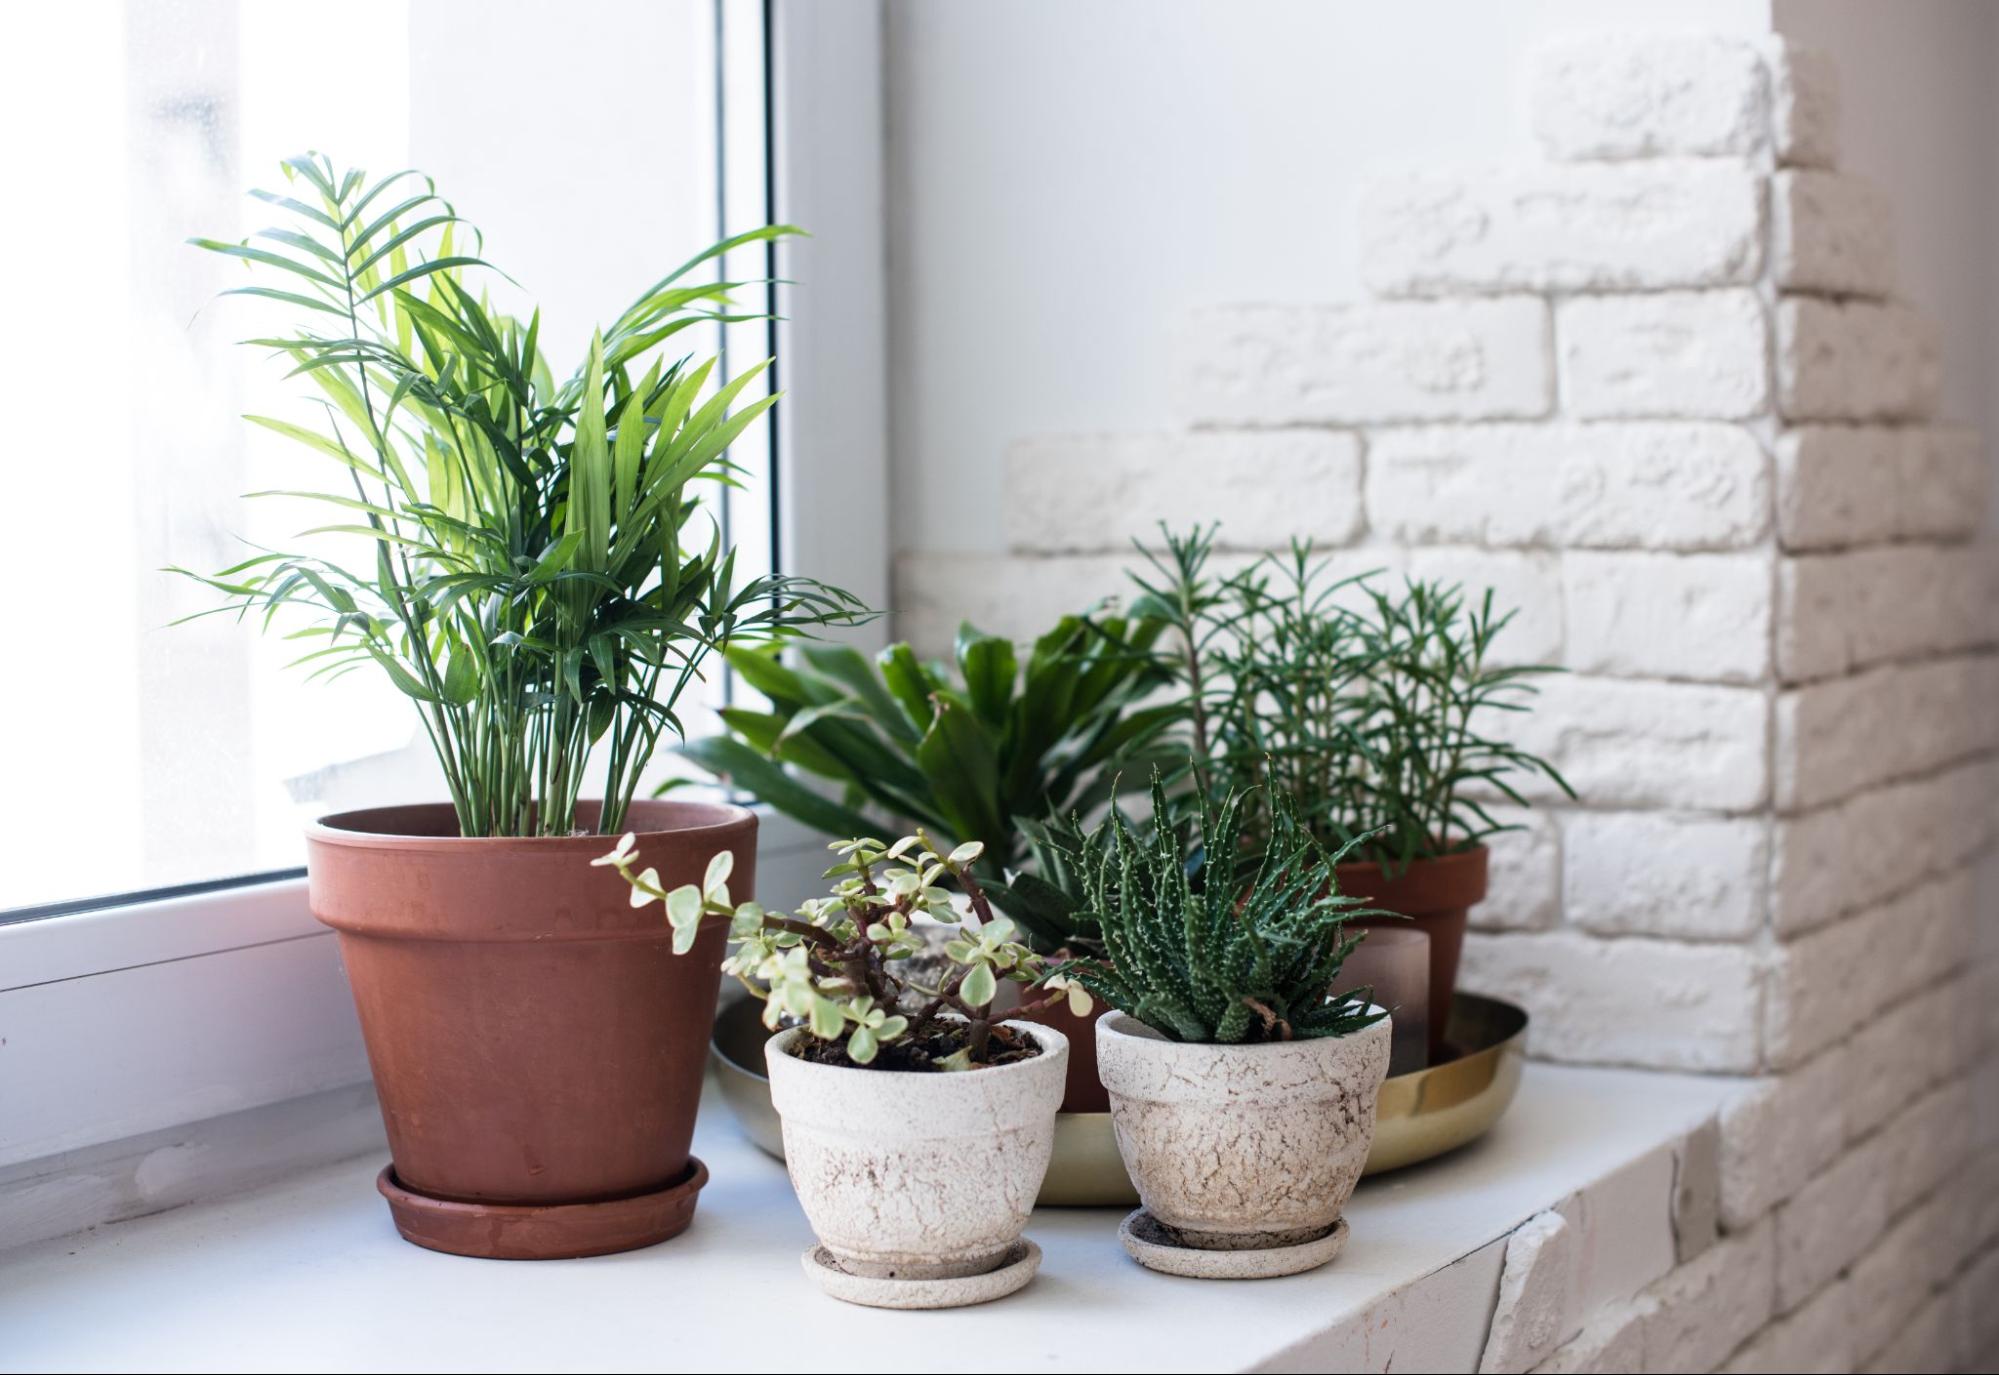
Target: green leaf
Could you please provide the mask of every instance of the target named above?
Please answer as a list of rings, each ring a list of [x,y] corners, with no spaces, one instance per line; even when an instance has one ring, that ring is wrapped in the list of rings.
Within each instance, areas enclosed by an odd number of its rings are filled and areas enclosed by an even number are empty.
[[[1014,648],[1009,640],[980,633],[967,622],[962,625],[957,636],[956,653],[968,696],[978,715],[996,730],[1005,726],[1012,699],[1017,666]]]
[[[875,821],[818,794],[739,741],[720,736],[688,740],[675,751],[720,778],[725,779],[808,827],[830,836],[868,835],[885,828]]]

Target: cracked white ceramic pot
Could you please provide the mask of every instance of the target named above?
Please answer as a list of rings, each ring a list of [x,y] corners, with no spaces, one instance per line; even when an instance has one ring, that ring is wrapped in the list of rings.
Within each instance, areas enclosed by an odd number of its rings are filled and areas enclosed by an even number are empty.
[[[1293,1245],[1323,1237],[1335,1226],[1362,1173],[1374,1135],[1378,1094],[1387,1071],[1391,1031],[1387,1017],[1350,1036],[1227,1046],[1176,1042],[1126,1014],[1113,1012],[1097,1023],[1098,1070],[1109,1095],[1117,1143],[1146,1210],[1184,1244],[1207,1249],[1243,1249]]]
[[[800,1202],[822,1245],[848,1273],[884,1279],[948,1279],[982,1274],[1001,1266],[1018,1240],[1040,1189],[1051,1155],[1056,1114],[1064,1094],[1068,1044],[1062,1033],[1034,1024],[1007,1021],[1006,1026],[1035,1040],[1042,1054],[1018,1062],[962,1072],[916,1073],[813,1064],[788,1053],[805,1029],[784,1031],[767,1042],[766,1055],[772,1101],[781,1118],[787,1169]]]

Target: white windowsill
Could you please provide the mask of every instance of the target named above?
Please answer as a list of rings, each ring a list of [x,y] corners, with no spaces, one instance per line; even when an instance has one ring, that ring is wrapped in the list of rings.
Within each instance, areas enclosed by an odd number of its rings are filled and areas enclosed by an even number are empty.
[[[1631,1295],[1674,1264],[1672,1196],[1682,1144],[1736,1088],[1736,1080],[1530,1065],[1514,1109],[1486,1140],[1447,1159],[1365,1183],[1347,1211],[1353,1236],[1344,1254],[1322,1271],[1281,1280],[1216,1284],[1144,1272],[1121,1253],[1113,1210],[1040,1209],[1027,1229],[1046,1252],[1041,1274],[1024,1293],[992,1305],[942,1314],[899,1314],[850,1307],[821,1296],[798,1270],[811,1234],[780,1166],[749,1146],[711,1093],[694,1144],[714,1175],[687,1234],[647,1251],[575,1262],[485,1262],[433,1254],[400,1241],[372,1184],[380,1153],[309,1170],[251,1192],[0,1254],[0,1351],[9,1367],[33,1369],[881,1369],[907,1354],[918,1365],[983,1352],[980,1362],[1007,1369],[1475,1369],[1486,1338],[1508,1234],[1526,1218],[1582,1193],[1589,1222],[1588,1307]]]

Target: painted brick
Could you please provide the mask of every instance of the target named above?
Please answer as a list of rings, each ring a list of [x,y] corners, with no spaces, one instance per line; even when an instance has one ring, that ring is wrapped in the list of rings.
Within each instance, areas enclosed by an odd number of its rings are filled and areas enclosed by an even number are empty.
[[[1615,164],[1557,166],[1498,174],[1442,175],[1387,180],[1364,191],[1360,214],[1362,274],[1369,286],[1389,296],[1518,291],[1596,291],[1737,285],[1753,282],[1762,266],[1763,207],[1760,180],[1745,162],[1688,159]]]
[[[1949,1300],[1953,1333],[1953,1368],[1974,1371],[1994,1368],[1993,1357],[1999,1354],[1999,1303],[1993,1303],[1993,1296],[1999,1293],[1999,1248],[1982,1256],[1959,1277],[1950,1290]]]
[[[1120,555],[1037,557],[909,551],[897,557],[891,633],[925,655],[948,655],[961,621],[1026,644],[1048,630],[1058,618],[1104,604],[1126,604],[1136,591],[1126,571],[1145,571],[1145,557],[1135,551]],[[1325,556],[1334,578],[1379,570],[1392,575],[1402,564],[1399,550],[1328,550]],[[1211,566],[1217,576],[1226,576],[1254,562],[1254,556],[1242,553],[1217,553]]]
[[[1941,382],[1939,333],[1933,321],[1905,304],[1854,301],[1839,303],[1811,297],[1786,297],[1778,304],[1776,337],[1779,407],[1784,418],[1796,421],[1924,420],[1935,412]]]
[[[1400,541],[1696,551],[1745,547],[1762,537],[1770,508],[1769,461],[1752,435],[1739,425],[1638,422],[1619,424],[1454,426],[1376,432],[1369,437],[1367,499],[1370,521],[1377,531]]]
[[[1779,1311],[1791,1311],[1825,1287],[1878,1239],[1888,1224],[1887,1189],[1888,1165],[1878,1139],[1848,1153],[1775,1211],[1776,1288]]]
[[[1843,1038],[1890,997],[1873,958],[1878,943],[1898,935],[1891,923],[1896,907],[1875,908],[1806,934],[1780,947],[1770,958],[1771,976],[1766,1006],[1765,1053],[1771,1065],[1781,1069],[1796,1065]]]
[[[1869,183],[1853,177],[1818,170],[1787,170],[1778,172],[1771,181],[1772,276],[1780,289],[1866,296],[1885,296],[1893,286],[1894,246],[1892,209],[1886,195]]]
[[[1555,1352],[1547,1361],[1535,1368],[1535,1375],[1624,1375],[1644,1369],[1645,1333],[1657,1307],[1649,1298],[1641,1298],[1601,1308],[1589,1318],[1580,1334]]]
[[[1905,478],[1896,507],[1899,536],[1910,539],[1969,537],[1980,529],[1988,502],[1989,472],[1982,438],[1977,431],[1966,429],[1920,429],[1909,433],[1902,469]]]
[[[1579,1308],[1584,1313],[1633,1297],[1676,1268],[1677,1250],[1673,1229],[1672,1203],[1681,1142],[1661,1143],[1595,1181],[1561,1205],[1562,1210],[1581,1231],[1577,1276]]]
[[[1772,1323],[1735,1353],[1719,1370],[1726,1375],[1792,1375],[1848,1372],[1854,1367],[1857,1342],[1855,1308],[1866,1300],[1843,1281],[1827,1286],[1795,1312]]]
[[[1932,1291],[1946,1284],[1962,1257],[1959,1239],[1962,1230],[1947,1198],[1936,1197],[1896,1221],[1853,1264],[1849,1277],[1855,1293],[1867,1298],[1855,1316],[1855,1348],[1862,1360],[1869,1360],[1887,1348],[1931,1298]]]
[[[1770,134],[1770,81],[1761,54],[1750,44],[1721,36],[1607,33],[1563,38],[1536,53],[1530,84],[1533,128],[1548,156],[1558,160],[1607,160],[1669,156],[1752,155],[1768,147]]]
[[[1727,1239],[1655,1284],[1646,1293],[1657,1309],[1645,1326],[1643,1368],[1652,1371],[1705,1371],[1714,1368],[1769,1321],[1775,1310],[1775,1228],[1767,1218],[1746,1233]]]
[[[1833,167],[1838,159],[1840,107],[1837,67],[1826,53],[1774,39],[1767,52],[1771,66],[1773,132],[1779,161],[1786,166]]]
[[[1945,428],[1812,425],[1786,430],[1776,445],[1776,502],[1780,540],[1788,550],[1816,550],[1899,539],[1958,539],[1978,530],[1986,503],[1987,473],[1982,442],[1975,431]]]
[[[1534,710],[1494,721],[1492,729],[1554,764],[1581,796],[1600,806],[1746,811],[1761,805],[1767,796],[1766,702],[1761,692],[1748,688],[1663,683],[1566,675],[1544,680]],[[1549,801],[1560,794],[1546,781],[1525,778],[1522,791]]]
[[[1857,1028],[1846,1051],[1850,1079],[1845,1111],[1849,1134],[1866,1133],[1887,1122],[1899,1109],[1954,1068],[1957,1057],[1957,1018],[1960,1012],[1959,993],[1966,981],[1956,980],[1887,1007],[1878,1018]]]
[[[1941,1185],[1972,1156],[1971,1131],[1972,1106],[1968,1083],[1960,1079],[1933,1090],[1871,1139],[1879,1143],[1880,1158],[1885,1162],[1884,1185],[1889,1215],[1898,1215]]]
[[[1771,397],[1768,330],[1763,304],[1753,290],[1665,291],[1626,295],[1578,296],[1557,303],[1555,321],[1564,411],[1585,418],[1676,418],[1747,419],[1767,412]]]
[[[1756,1067],[1760,991],[1752,962],[1734,948],[1639,939],[1604,941],[1570,931],[1539,933],[1470,933],[1465,949],[1462,984],[1522,1003],[1534,1016],[1536,1055],[1571,1062],[1642,1064],[1660,1068],[1742,1072]]]
[[[1999,661],[1987,654],[1871,669],[1858,675],[1787,690],[1778,696],[1776,715],[1776,788],[1779,807],[1797,810],[1829,803],[1884,782],[1937,769],[1999,744],[1999,714],[1987,709],[1999,696]]]
[[[1719,1239],[1720,1153],[1720,1128],[1718,1118],[1710,1118],[1683,1138],[1675,1148],[1671,1217],[1676,1259],[1683,1266],[1705,1253]]]
[[[1930,1372],[1979,1367],[1959,1361],[1956,1350],[1956,1333],[1948,1294],[1931,1298],[1895,1330],[1886,1346],[1860,1368],[1867,1375],[1903,1375],[1907,1372]]]
[[[1254,305],[1210,307],[1190,312],[1175,333],[1172,350],[1174,403],[1182,419],[1194,424],[1273,426],[1302,423],[1342,424],[1539,417],[1549,413],[1553,394],[1547,306],[1536,298],[1512,297],[1485,301],[1406,302],[1310,306]]]
[[[1411,549],[1405,565],[1410,576],[1462,587],[1468,605],[1476,609],[1486,591],[1491,590],[1495,614],[1512,613],[1512,619],[1494,640],[1488,662],[1504,665],[1553,664],[1563,661],[1563,603],[1561,566],[1557,554],[1541,551],[1516,552],[1457,547]]]
[[[1760,555],[1696,555],[1572,552],[1562,556],[1562,581],[1567,629],[1567,666],[1579,672],[1727,682],[1751,682],[1765,680],[1771,672],[1772,582],[1768,560]]]
[[[1795,682],[1827,677],[1889,661],[1970,650],[1999,640],[1999,564],[1983,546],[1894,545],[1783,559],[1779,567],[1778,666],[1784,680]]]
[[[1807,1181],[1839,1156],[1845,1139],[1844,1106],[1847,1072],[1843,1050],[1830,1051],[1782,1076],[1757,1080],[1729,1102],[1721,1114],[1721,1222],[1729,1232],[1742,1232],[1780,1203],[1797,1193]]]
[[[1562,840],[1564,907],[1569,921],[1586,930],[1611,935],[1642,934],[1687,940],[1745,940],[1762,925],[1767,864],[1768,823],[1759,818],[1712,818],[1656,812],[1584,812],[1565,815]]]
[[[1548,810],[1495,806],[1486,808],[1499,823],[1519,828],[1488,837],[1489,891],[1486,899],[1471,909],[1470,921],[1478,930],[1545,929],[1558,923],[1562,909],[1562,857],[1558,816]]]
[[[1980,761],[1915,781],[1878,788],[1834,805],[1775,821],[1771,902],[1774,926],[1781,935],[1792,935],[1902,892],[1920,880],[1956,868],[1986,846],[1993,836],[1994,800],[1999,797],[1999,767]]]
[[[1178,530],[1219,521],[1221,547],[1241,549],[1284,548],[1295,535],[1337,546],[1359,535],[1363,521],[1360,444],[1355,435],[1320,431],[1236,432],[1186,434],[1069,436],[1034,439],[1011,446],[1006,457],[1005,525],[1010,548],[1021,553],[1130,553],[1134,542],[1161,547],[1160,524]]]
[[[1513,1231],[1508,1239],[1497,1298],[1479,1368],[1480,1372],[1526,1372],[1580,1332],[1581,1320],[1575,1300],[1578,1239],[1563,1215],[1550,1211],[1535,1215]]]

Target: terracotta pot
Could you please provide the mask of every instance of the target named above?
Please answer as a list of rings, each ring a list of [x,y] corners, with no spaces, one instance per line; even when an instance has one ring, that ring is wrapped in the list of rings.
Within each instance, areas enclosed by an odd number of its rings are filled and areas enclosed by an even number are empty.
[[[1467,851],[1416,861],[1393,878],[1386,877],[1382,865],[1373,862],[1341,864],[1336,871],[1341,894],[1366,899],[1367,905],[1400,914],[1430,937],[1429,1053],[1433,1065],[1443,1058],[1469,909],[1483,899],[1487,890],[1488,850],[1482,845]],[[1362,920],[1358,926],[1399,926],[1405,923],[1391,920]]]
[[[450,806],[440,804],[354,811],[330,816],[307,830],[310,903],[315,916],[338,931],[394,1159],[380,1184],[404,1237],[433,1249],[496,1258],[541,1259],[625,1251],[664,1240],[687,1227],[705,1171],[689,1150],[717,997],[726,928],[714,923],[687,955],[675,957],[660,907],[632,908],[627,883],[614,871],[589,865],[615,842],[600,834],[542,838],[462,838]],[[756,819],[742,808],[696,802],[634,802],[627,818],[644,865],[657,867],[668,887],[699,881],[711,856],[725,848],[734,854],[731,894],[747,899],[754,888]],[[594,825],[596,806],[584,805],[578,824]]]
[[[1068,1050],[1066,1038],[1045,1026],[1012,1022],[1042,1047],[1042,1054],[1027,1060],[958,1073],[895,1072],[810,1063],[787,1053],[805,1028],[790,1028],[767,1041],[765,1052],[773,1103],[782,1121],[786,1166],[798,1198],[821,1244],[848,1274],[887,1279],[949,1279],[988,1273],[1003,1264],[1021,1236],[1049,1163]]]
[[[1070,1011],[1065,1001],[1039,1011],[1020,1010],[1021,986],[1004,982],[993,1007],[1013,1019],[1051,1027],[1064,1035],[1070,1044],[1065,1091],[1060,1110],[1065,1113],[1108,1113],[1110,1101],[1098,1075],[1095,1024],[1109,1009],[1101,1000],[1093,1000],[1093,1010],[1080,1018]],[[1026,996],[1037,999],[1046,995],[1032,990]]]
[[[1233,1045],[1176,1042],[1124,1013],[1113,1012],[1098,1022],[1099,1062],[1109,1094],[1118,1147],[1148,1213],[1182,1245],[1218,1251],[1299,1245],[1325,1236],[1334,1228],[1365,1166],[1374,1135],[1378,1095],[1388,1067],[1392,1031],[1386,1018],[1351,1036]]]

